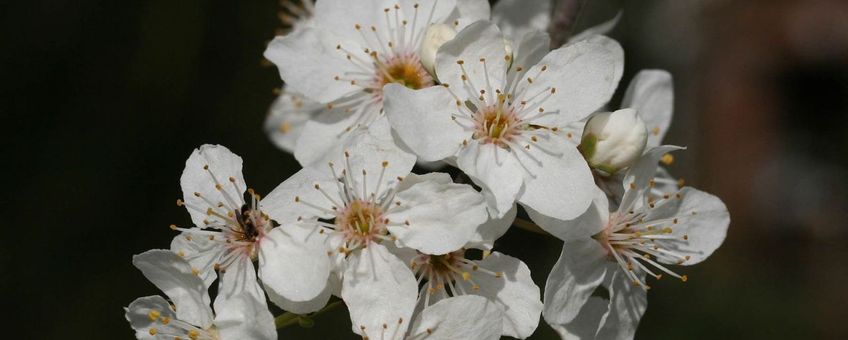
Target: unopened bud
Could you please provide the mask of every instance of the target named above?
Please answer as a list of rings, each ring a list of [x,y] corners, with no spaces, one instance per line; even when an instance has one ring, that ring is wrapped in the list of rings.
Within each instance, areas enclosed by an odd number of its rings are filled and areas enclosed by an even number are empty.
[[[422,43],[420,52],[421,62],[424,67],[431,75],[435,76],[435,62],[438,49],[446,42],[454,38],[457,33],[453,28],[446,24],[433,24],[426,31],[423,43]]]
[[[623,109],[613,112],[597,113],[590,118],[585,126],[580,144],[578,148],[591,167],[611,175],[633,164],[643,153],[647,140],[648,134],[645,124],[638,116],[634,109]]]

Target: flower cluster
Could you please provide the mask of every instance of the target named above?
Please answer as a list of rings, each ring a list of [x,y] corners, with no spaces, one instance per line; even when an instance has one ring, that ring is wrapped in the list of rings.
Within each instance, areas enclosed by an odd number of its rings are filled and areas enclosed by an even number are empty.
[[[126,317],[139,339],[276,339],[276,330],[291,321],[311,322],[310,315],[344,302],[350,313],[351,331],[367,339],[468,339],[527,338],[533,334],[542,318],[565,338],[631,339],[646,308],[650,280],[670,276],[685,282],[688,277],[670,266],[698,264],[721,245],[729,223],[728,211],[720,199],[677,182],[664,167],[681,147],[660,144],[672,118],[671,75],[659,70],[640,71],[627,88],[620,110],[605,111],[623,74],[623,50],[617,42],[603,35],[619,18],[587,30],[554,49],[546,33],[550,1],[500,0],[492,9],[485,0],[309,0],[285,3],[282,17],[293,29],[271,41],[264,55],[278,68],[286,87],[272,106],[265,128],[274,144],[293,153],[303,168],[263,197],[245,184],[240,157],[220,145],[202,145],[189,156],[181,178],[183,197],[176,202],[188,212],[192,225],[170,227],[177,232],[169,249],[149,251],[133,257],[133,264],[171,300],[156,296],[137,298],[126,309]],[[548,276],[543,295],[525,262],[492,249],[511,225],[532,226],[564,241],[561,256]],[[274,318],[267,302],[288,312]],[[456,167],[459,177],[437,171],[445,167]],[[520,211],[533,222],[516,219]],[[216,292],[211,308],[210,287]]]

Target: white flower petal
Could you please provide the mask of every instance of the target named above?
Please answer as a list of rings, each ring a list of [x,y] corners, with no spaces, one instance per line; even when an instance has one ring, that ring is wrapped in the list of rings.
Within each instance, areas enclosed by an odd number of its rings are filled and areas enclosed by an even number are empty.
[[[401,140],[423,161],[436,161],[455,155],[464,139],[470,138],[471,132],[466,130],[451,118],[457,113],[456,102],[445,87],[438,86],[417,90],[412,90],[397,84],[390,84],[384,87],[384,106],[388,120]]]
[[[544,317],[547,322],[555,328],[559,327],[566,329],[570,328],[569,324],[582,313],[585,305],[596,288],[602,283],[607,272],[607,263],[606,250],[595,240],[588,238],[569,242],[566,242],[563,246],[561,254],[548,277],[545,287],[544,304],[545,302]]]
[[[546,0],[501,0],[497,2],[492,10],[492,19],[504,33],[506,36],[514,39],[521,36],[530,31],[543,31],[547,30],[551,18],[552,6],[552,1]]]
[[[513,204],[512,208],[507,211],[503,217],[489,216],[488,220],[477,228],[476,232],[472,237],[470,241],[466,244],[465,248],[473,248],[485,250],[492,250],[495,241],[506,233],[515,220],[517,213],[517,205]]]
[[[310,27],[304,27],[285,36],[275,38],[268,46],[264,53],[264,57],[272,62],[277,66],[281,76],[291,89],[317,102],[326,103],[339,99],[360,88],[345,81],[336,80],[335,76],[341,76],[348,72],[362,71],[355,64],[346,59],[345,52],[336,48],[340,45],[344,46],[346,50],[358,52],[363,50],[357,45],[351,44],[324,30]],[[357,34],[351,24],[347,30]],[[316,27],[322,26],[316,22]],[[344,6],[349,8],[358,6]]]
[[[264,129],[271,141],[279,148],[290,153],[294,153],[297,141],[301,134],[307,121],[326,108],[324,106],[311,101],[293,91],[284,90],[272,103],[264,124]]]
[[[242,173],[242,159],[223,146],[204,144],[199,149],[195,149],[187,160],[180,180],[185,203],[195,225],[202,228],[207,227],[205,220],[226,224],[216,216],[208,216],[207,209],[211,206],[221,203],[230,209],[240,209],[243,202],[243,196],[246,186]],[[215,186],[220,186],[220,191]]]
[[[636,163],[631,166],[625,174],[622,182],[625,192],[618,211],[625,211],[637,203],[638,198],[645,197],[646,192],[650,190],[649,183],[656,173],[659,166],[659,161],[664,154],[674,151],[686,149],[678,146],[664,145],[647,150]]]
[[[600,24],[588,28],[575,35],[568,39],[568,43],[572,43],[586,39],[593,36],[602,35],[606,35],[613,30],[620,20],[623,12],[619,11],[616,16],[609,20]]]
[[[214,304],[215,310],[221,309],[220,305],[227,305],[229,301],[242,295],[249,295],[267,307],[265,294],[257,279],[256,272],[252,261],[249,256],[243,255],[235,259],[232,263],[228,264],[220,274],[218,292]]]
[[[593,187],[594,197],[590,206],[585,212],[576,218],[571,220],[562,220],[550,217],[540,213],[530,208],[525,208],[531,220],[544,230],[554,236],[564,241],[576,240],[590,237],[601,231],[608,221],[609,215],[609,202],[605,193],[597,187]]]
[[[543,31],[531,31],[520,36],[513,54],[512,66],[510,69],[510,74],[516,72],[519,67],[525,70],[530,67],[537,64],[541,60],[550,52],[550,38],[548,34]]]
[[[506,52],[503,36],[498,28],[492,23],[485,21],[479,21],[470,25],[458,33],[454,39],[445,43],[439,48],[436,59],[436,72],[439,80],[443,83],[447,83],[462,100],[466,100],[467,92],[466,87],[472,89],[475,94],[480,90],[485,90],[491,98],[490,102],[494,102],[495,90],[505,91],[507,65],[505,60]],[[463,75],[467,76],[467,80],[463,80]],[[485,59],[485,63],[480,60]],[[461,61],[462,65],[457,64]]]
[[[163,323],[161,320],[167,320],[176,319],[176,315],[167,301],[160,296],[148,296],[135,299],[125,310],[125,318],[136,332],[136,339],[155,339],[156,337],[150,333],[151,328],[156,329],[155,333],[175,333],[180,331],[172,325]],[[154,316],[158,318],[153,319]]]
[[[424,309],[419,316],[410,331],[410,338],[421,338],[429,340],[448,340],[463,339],[476,340],[499,339],[501,335],[502,313],[501,309],[494,303],[485,298],[471,295],[467,295],[444,299]]]
[[[327,254],[326,233],[319,233],[319,228],[302,226],[294,224],[276,227],[262,239],[259,254],[259,276],[272,301],[283,309],[289,311],[302,314],[312,312],[323,307],[320,301],[309,303],[320,298],[329,298],[328,294],[321,295],[325,292],[331,268],[330,260]],[[318,308],[309,311],[307,307]]]
[[[678,192],[680,198],[672,194],[669,199],[658,202],[655,208],[648,210],[645,221],[666,220],[664,226],[669,226],[672,230],[672,235],[678,236],[681,241],[685,235],[686,240],[678,242],[664,242],[662,247],[684,256],[690,256],[689,260],[682,263],[684,265],[691,265],[701,262],[714,252],[724,241],[730,221],[730,217],[726,206],[718,197],[691,187],[687,187]],[[667,221],[674,218],[678,223],[670,225]],[[669,262],[669,264],[677,264],[677,262]]]
[[[383,246],[378,244],[372,244],[347,258],[348,265],[344,273],[341,295],[350,312],[353,331],[359,335],[372,334],[403,334],[411,322],[411,316],[416,304],[418,288],[413,274],[409,268]],[[383,328],[384,323],[388,328]]]
[[[474,292],[466,282],[466,291],[486,297],[502,307],[504,314],[502,334],[508,336],[523,338],[529,337],[535,330],[538,325],[543,306],[540,300],[540,289],[532,280],[529,268],[519,259],[497,252],[493,252],[486,258],[478,262],[480,268],[484,268],[491,271],[502,273],[501,277],[496,277],[488,274],[472,272],[472,280],[479,285],[479,290]]]
[[[647,307],[647,296],[646,291],[642,288],[631,284],[619,270],[612,279],[612,284],[609,288],[610,300],[610,309],[607,317],[597,335],[597,339],[629,340],[634,338],[639,322]]]
[[[332,208],[336,203],[341,204],[341,200],[337,183],[331,175],[312,168],[304,168],[287,179],[260,201],[260,209],[267,214],[274,220],[283,225],[297,222],[299,218],[310,220],[314,218],[333,218]],[[319,188],[330,197],[327,199]],[[318,185],[319,189],[314,188]]]
[[[216,316],[214,322],[217,329],[222,339],[268,340],[277,339],[277,334],[273,316],[268,309],[264,299],[262,302],[258,301],[251,294],[241,294],[230,299],[227,299],[225,303],[216,303]]]
[[[380,138],[376,134],[368,132],[356,135],[344,149],[348,156],[340,154],[339,160],[335,161],[336,169],[340,169],[346,162],[349,166],[348,174],[354,184],[354,188],[359,191],[360,198],[370,198],[372,194],[380,195],[393,186],[398,182],[398,177],[405,177],[410,173],[416,162],[415,156],[399,148],[393,141]]]
[[[586,211],[594,197],[595,189],[594,179],[586,162],[576,148],[558,136],[549,133],[548,138],[541,138],[528,149],[513,151],[521,158],[521,162],[527,170],[531,177],[525,180],[525,189],[518,197],[518,202],[544,215],[563,220],[576,218]]]
[[[516,158],[507,151],[493,144],[481,144],[472,139],[459,153],[457,159],[457,166],[470,177],[473,181],[484,189],[484,194],[490,207],[494,208],[493,216],[502,217],[511,209],[523,185],[523,178],[526,172]]]
[[[202,280],[193,274],[189,263],[169,250],[150,250],[141,254],[133,256],[133,265],[143,272],[145,277],[170,298],[176,307],[176,314],[179,319],[200,327],[205,328],[212,324],[212,311],[209,305],[211,300]]]
[[[641,70],[631,81],[622,102],[621,108],[634,108],[649,130],[647,148],[659,146],[668,129],[671,122],[673,110],[673,88],[671,75],[665,70]]]
[[[473,237],[478,227],[486,221],[488,216],[484,197],[469,185],[453,183],[449,175],[444,173],[431,173],[423,175],[409,174],[399,186],[395,199],[400,205],[392,207],[385,217],[394,224],[389,224],[388,229],[402,244],[427,254],[440,255],[459,249]]]
[[[598,331],[604,326],[609,315],[610,300],[596,296],[591,296],[585,303],[576,318],[568,324],[551,324],[552,328],[557,331],[563,339],[601,339],[597,337]]]
[[[342,108],[335,108],[331,110],[327,110],[304,124],[302,133],[297,140],[297,146],[294,152],[295,157],[302,166],[311,167],[326,168],[327,163],[338,159],[344,148],[357,135],[364,132],[368,127],[358,125],[365,115],[374,114],[370,112],[347,112]],[[372,105],[364,108],[365,111],[374,110],[379,110],[378,106]]]
[[[456,18],[463,18],[470,21],[489,20],[491,13],[490,5],[488,0],[458,0],[456,3],[456,9],[459,15]]]
[[[173,238],[170,250],[187,260],[191,267],[198,270],[199,276],[203,281],[207,290],[217,278],[217,274],[214,267],[225,250],[219,243],[202,236],[198,237],[189,233],[181,233]],[[191,228],[195,230],[200,228]]]
[[[358,1],[354,4],[347,0],[322,0],[315,3],[315,26],[325,28],[346,39],[361,42],[362,36],[354,29],[355,25],[359,25],[365,29],[375,26],[381,34],[386,34],[386,17],[383,9],[390,9],[392,22],[394,19],[394,6],[399,4],[398,18],[402,20],[406,19],[409,23],[407,30],[412,30],[411,24],[417,13],[417,24],[414,31],[410,32],[410,36],[415,36],[427,27],[426,20],[432,16],[433,22],[440,22],[449,16],[456,6],[456,2],[452,0],[426,1],[416,0],[366,0]],[[413,6],[419,4],[417,11]]]
[[[527,96],[548,92],[555,87],[555,93],[548,95],[541,95],[532,100],[525,98],[517,98],[528,102],[528,107],[540,106],[548,113],[531,120],[535,124],[553,127],[559,127],[586,117],[606,104],[614,93],[623,72],[623,50],[617,42],[604,36],[595,36],[590,38],[553,50],[534,66],[523,74],[518,88],[527,87],[525,92]],[[532,78],[532,83],[528,84],[528,77]]]

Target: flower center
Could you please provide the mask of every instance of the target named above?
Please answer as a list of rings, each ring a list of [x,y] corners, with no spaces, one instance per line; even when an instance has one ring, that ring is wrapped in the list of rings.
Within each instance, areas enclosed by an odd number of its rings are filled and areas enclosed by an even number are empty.
[[[238,226],[233,227],[232,230],[231,238],[236,241],[256,243],[262,236],[264,236],[266,231],[270,230],[275,222],[272,221],[258,209],[252,209],[247,205],[243,205],[240,211],[237,210],[235,215]]]
[[[473,138],[478,140],[482,143],[492,143],[504,148],[508,148],[508,144],[512,142],[520,132],[521,122],[517,115],[510,105],[505,105],[505,95],[499,95],[497,103],[481,108],[473,115],[475,132],[474,130]]]
[[[335,222],[339,229],[343,234],[348,244],[348,248],[356,248],[360,245],[366,245],[373,241],[379,241],[380,237],[387,233],[381,207],[376,203],[369,201],[359,199],[351,202],[337,215]]]
[[[617,263],[635,286],[640,286],[646,289],[650,288],[641,277],[643,273],[659,279],[664,275],[652,272],[651,267],[686,282],[689,278],[685,275],[680,275],[670,270],[659,262],[682,264],[691,257],[678,254],[674,251],[676,242],[683,242],[689,240],[687,235],[680,237],[672,235],[672,227],[663,225],[669,224],[673,225],[678,223],[676,218],[665,221],[644,222],[644,212],[631,212],[622,215],[615,212],[610,216],[610,220],[601,232],[593,236],[607,251],[608,260]]]
[[[421,64],[420,57],[414,53],[404,53],[398,54],[386,59],[382,59],[377,56],[376,52],[372,52],[371,56],[376,66],[376,72],[373,81],[376,95],[381,98],[383,86],[390,83],[396,83],[411,89],[420,89],[434,85],[433,79]]]
[[[410,266],[420,283],[426,279],[424,295],[418,298],[424,300],[425,306],[429,306],[431,295],[435,295],[442,290],[451,296],[456,296],[480,291],[480,286],[475,278],[479,279],[478,275],[485,275],[497,278],[503,278],[503,273],[489,270],[481,267],[478,262],[465,257],[466,249],[462,249],[442,255],[431,255],[420,253],[412,260]]]

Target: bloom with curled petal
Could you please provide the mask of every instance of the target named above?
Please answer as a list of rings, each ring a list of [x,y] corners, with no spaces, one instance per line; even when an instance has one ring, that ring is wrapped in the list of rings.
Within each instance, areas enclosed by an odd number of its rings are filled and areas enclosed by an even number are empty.
[[[182,232],[172,240],[171,249],[189,262],[208,287],[217,277],[216,272],[220,273],[219,296],[224,299],[246,292],[264,304],[265,296],[262,285],[271,296],[290,295],[288,301],[274,300],[283,309],[298,312],[309,312],[322,306],[312,306],[324,302],[330,297],[323,291],[326,279],[310,282],[289,276],[288,272],[303,264],[286,261],[286,257],[299,252],[312,255],[320,253],[295,241],[276,229],[277,223],[260,209],[261,204],[259,195],[246,187],[242,172],[242,159],[221,145],[204,145],[194,151],[188,159],[181,178],[183,197],[177,204],[187,208],[195,227],[183,228],[172,225],[172,229]],[[329,268],[329,261],[311,263],[310,267],[320,270],[321,266]],[[259,276],[265,278],[260,286],[253,263],[257,259],[259,263]],[[245,200],[245,190],[250,196]]]
[[[598,188],[591,208],[575,220],[562,221],[530,211],[530,217],[544,230],[565,241],[561,256],[548,278],[545,291],[544,319],[564,337],[577,337],[623,339],[632,338],[639,321],[647,306],[646,292],[649,287],[645,277],[651,276],[657,279],[667,275],[685,281],[689,278],[669,269],[668,265],[691,265],[701,262],[716,250],[724,240],[730,220],[727,209],[720,199],[707,193],[688,187],[671,194],[655,197],[651,194],[651,185],[660,157],[680,147],[660,146],[650,150],[630,168],[624,178],[627,188],[616,210],[611,212],[607,195]],[[599,298],[596,291],[605,289],[609,299]]]
[[[383,116],[383,85],[392,83],[415,89],[425,88],[435,84],[433,76],[422,66],[420,52],[426,29],[433,24],[445,23],[458,27],[463,20],[458,20],[455,0],[403,0],[391,1],[369,0],[322,0],[315,4],[311,25],[274,39],[265,52],[265,57],[277,65],[281,75],[291,89],[317,102],[327,104],[326,112],[307,123],[294,155],[303,166],[325,163],[340,152],[355,130],[368,127]]]
[[[243,293],[227,299],[215,299],[215,314],[209,306],[210,300],[205,284],[192,269],[189,263],[172,252],[165,250],[152,250],[133,257],[133,263],[144,275],[171,299],[170,303],[160,296],[149,296],[136,299],[126,309],[125,317],[135,331],[137,339],[181,339],[230,340],[243,339],[260,340],[277,338],[273,317],[264,302],[257,301],[252,295]]]
[[[443,86],[414,90],[391,84],[385,86],[387,117],[400,139],[424,161],[456,158],[456,165],[482,187],[497,216],[503,216],[515,202],[558,218],[567,219],[576,217],[589,206],[594,185],[589,169],[576,148],[556,133],[558,127],[584,118],[606,103],[614,92],[622,71],[623,52],[617,42],[602,36],[595,36],[547,53],[518,53],[515,59],[505,54],[503,36],[495,25],[479,20],[459,32],[457,36],[438,50],[436,69]]]
[[[543,306],[540,300],[540,289],[531,279],[529,267],[519,259],[497,252],[484,251],[482,258],[471,247],[464,247],[452,252],[440,255],[434,255],[409,248],[394,248],[394,252],[408,263],[419,283],[418,304],[417,309],[421,310],[435,303],[454,296],[478,295],[486,298],[496,305],[503,313],[503,321],[500,326],[502,335],[520,338],[527,338],[534,332],[538,324]]]
[[[306,167],[285,181],[262,201],[262,209],[281,224],[280,230],[303,244],[320,250],[323,258],[333,260],[335,272],[341,277],[341,296],[349,307],[354,330],[361,335],[380,328],[383,320],[394,319],[410,320],[415,306],[417,286],[413,274],[403,262],[387,250],[386,243],[422,247],[434,253],[443,254],[460,247],[474,237],[477,227],[485,222],[487,217],[485,199],[469,185],[454,184],[448,175],[439,173],[416,175],[410,173],[416,159],[390,142],[365,133],[358,133],[350,147],[335,161],[322,168]],[[327,280],[329,268],[322,273],[314,270],[292,273],[302,278],[313,276]],[[315,259],[289,256],[286,260],[308,263]],[[390,324],[396,328],[409,326]]]

